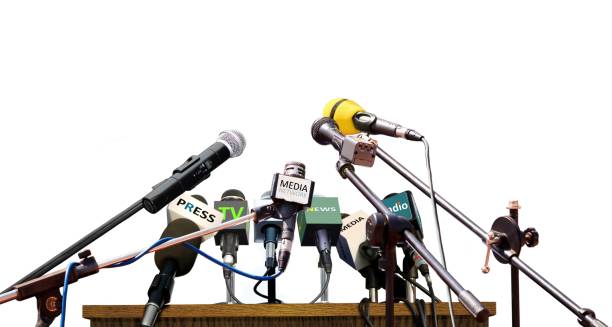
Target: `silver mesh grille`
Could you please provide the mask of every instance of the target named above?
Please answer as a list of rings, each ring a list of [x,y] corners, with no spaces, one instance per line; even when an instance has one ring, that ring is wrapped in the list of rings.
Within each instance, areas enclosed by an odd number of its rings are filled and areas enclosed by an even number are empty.
[[[244,135],[240,132],[236,130],[225,130],[227,131],[222,131],[219,135],[218,141],[226,145],[230,151],[230,157],[236,157],[241,155],[244,150],[246,146],[246,141]]]

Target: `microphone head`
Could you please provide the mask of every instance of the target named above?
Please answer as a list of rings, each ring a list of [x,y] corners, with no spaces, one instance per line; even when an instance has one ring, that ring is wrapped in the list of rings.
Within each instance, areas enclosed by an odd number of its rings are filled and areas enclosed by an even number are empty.
[[[245,196],[240,190],[234,189],[229,189],[222,193],[221,200],[240,200],[245,201]]]
[[[241,155],[244,150],[246,146],[246,140],[243,134],[236,130],[227,130],[220,133],[217,141],[223,143],[229,149],[230,153],[230,157],[236,157]]]
[[[339,98],[329,101],[325,106],[323,112],[323,116],[333,119],[336,123],[340,132],[345,135],[349,135],[356,134],[360,132],[355,126],[353,122],[353,118],[356,113],[365,111],[362,107],[353,101],[346,99]]]
[[[191,249],[181,245],[176,245],[157,252],[155,253],[154,257],[156,266],[161,270],[165,261],[168,260],[175,260],[177,267],[176,278],[188,274],[193,267],[197,257],[197,253]],[[186,235],[200,230],[197,224],[188,219],[181,218],[170,222],[162,234],[160,238],[168,237],[172,237],[174,238]],[[198,248],[199,248],[202,240],[198,238],[187,242]]]
[[[337,129],[338,127],[336,123],[333,119],[326,117],[322,117],[322,118],[315,120],[312,125],[311,130],[311,135],[314,140],[318,143],[322,145],[326,145],[330,144],[330,140],[325,137],[320,133],[320,130],[323,126],[328,125],[332,125],[330,126]]]

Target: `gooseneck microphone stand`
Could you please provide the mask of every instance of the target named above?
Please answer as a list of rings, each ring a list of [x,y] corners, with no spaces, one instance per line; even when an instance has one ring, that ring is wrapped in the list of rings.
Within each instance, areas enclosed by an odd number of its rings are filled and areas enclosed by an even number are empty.
[[[582,326],[603,327],[607,327],[607,325],[597,319],[594,311],[586,308],[582,308],[571,299],[519,258],[517,252],[512,249],[504,249],[498,245],[493,244],[491,248],[496,257],[501,263],[508,264],[522,272],[574,314],[578,317],[578,321]],[[400,163],[378,146],[376,155],[393,169],[427,196],[432,197],[428,186]],[[435,197],[436,203],[476,235],[485,243],[489,238],[488,234],[473,221],[446,200],[436,192]],[[428,263],[430,262],[423,256]]]
[[[405,240],[436,272],[440,277],[453,291],[469,312],[479,321],[484,321],[490,314],[483,304],[479,301],[455,279],[427,249],[424,245],[411,230],[407,220],[392,213],[376,195],[357,175],[352,164],[344,159],[339,159],[336,165],[337,170],[342,178],[349,180],[359,191],[376,209],[379,213],[371,215],[368,219],[367,230],[368,241],[375,246],[382,246],[384,262],[386,285],[386,327],[394,327],[394,277],[396,265],[396,245],[398,241]]]

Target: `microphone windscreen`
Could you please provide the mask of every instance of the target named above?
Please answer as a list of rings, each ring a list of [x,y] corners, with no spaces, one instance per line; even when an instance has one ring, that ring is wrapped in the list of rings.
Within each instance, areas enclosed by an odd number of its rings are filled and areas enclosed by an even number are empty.
[[[197,257],[197,253],[189,248],[179,244],[162,250],[155,253],[154,257],[156,266],[161,270],[165,261],[168,260],[175,260],[177,267],[176,277],[182,276],[190,272],[193,267]],[[201,229],[191,220],[182,218],[170,222],[162,234],[160,238],[169,237],[175,238],[199,231]],[[193,240],[186,242],[198,248],[200,247],[201,241],[201,237]]]
[[[327,117],[323,117],[314,121],[312,125],[311,126],[311,135],[314,140],[318,143],[322,145],[326,145],[330,144],[330,141],[320,133],[320,131],[321,127],[327,124],[333,124],[334,127],[337,128],[337,124],[331,118]]]
[[[204,203],[204,204],[208,204],[208,203],[205,198],[201,195],[197,194],[192,194],[191,196],[196,199]]]
[[[224,192],[223,193],[221,197],[222,200],[234,199],[245,200],[245,195],[240,190],[234,189],[229,189]]]
[[[360,106],[351,100],[338,98],[340,99],[333,99],[326,104],[323,111],[323,115],[332,119],[336,122],[341,133],[345,135],[349,135],[356,134],[360,132],[354,125],[353,120],[353,116],[357,113],[366,111]]]

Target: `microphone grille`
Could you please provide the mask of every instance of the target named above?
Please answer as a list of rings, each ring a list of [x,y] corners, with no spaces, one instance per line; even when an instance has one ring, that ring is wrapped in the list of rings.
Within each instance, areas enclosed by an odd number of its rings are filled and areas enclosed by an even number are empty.
[[[240,190],[234,189],[229,189],[224,192],[223,193],[221,197],[222,200],[233,199],[239,199],[243,201],[245,200],[245,196]]]
[[[320,130],[324,125],[328,124],[332,124],[332,126],[336,127],[336,124],[333,119],[326,117],[322,117],[322,118],[315,120],[312,125],[311,130],[311,135],[314,140],[318,143],[322,145],[326,145],[330,142],[320,134]]]
[[[243,134],[236,130],[226,130],[219,133],[218,141],[223,143],[227,146],[230,151],[230,157],[236,157],[241,155],[244,150],[246,146],[246,140]]]

